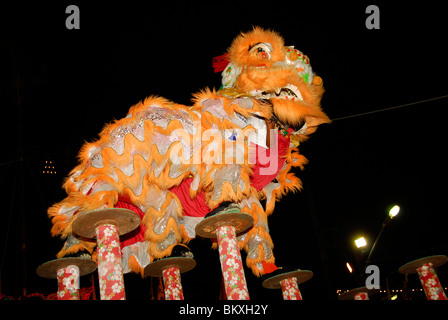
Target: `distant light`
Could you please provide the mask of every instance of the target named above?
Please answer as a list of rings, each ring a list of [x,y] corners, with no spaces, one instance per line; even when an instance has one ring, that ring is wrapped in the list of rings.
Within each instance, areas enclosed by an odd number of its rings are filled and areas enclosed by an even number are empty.
[[[350,273],[354,272],[353,271],[353,270],[350,264],[349,263],[348,261],[346,264],[346,266]]]
[[[400,207],[397,205],[396,205],[390,209],[389,214],[390,218],[394,218],[400,211]]]
[[[367,243],[364,237],[361,237],[355,240],[356,247],[357,246],[359,248],[363,247],[367,245]]]

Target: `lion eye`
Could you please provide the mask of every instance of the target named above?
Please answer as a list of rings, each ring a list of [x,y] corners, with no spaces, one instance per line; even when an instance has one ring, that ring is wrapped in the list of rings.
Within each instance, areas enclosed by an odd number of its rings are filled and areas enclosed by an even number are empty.
[[[268,60],[272,58],[271,57],[272,47],[270,43],[258,43],[256,44],[251,46],[249,49],[250,54],[256,55],[258,57],[262,59]]]

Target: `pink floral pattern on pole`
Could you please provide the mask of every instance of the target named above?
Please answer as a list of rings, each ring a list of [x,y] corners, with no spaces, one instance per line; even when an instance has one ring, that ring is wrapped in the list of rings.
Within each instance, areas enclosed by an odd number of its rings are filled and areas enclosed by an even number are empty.
[[[162,273],[164,286],[165,296],[165,300],[184,300],[183,291],[181,280],[180,272],[179,268],[175,267],[171,267],[163,270]]]
[[[283,300],[302,300],[302,296],[298,286],[297,280],[296,276],[291,278],[285,279],[281,281],[280,282],[282,289]]]
[[[242,262],[234,226],[221,226],[217,228],[217,237],[219,252],[219,254],[224,282],[225,290],[228,300],[249,300],[249,295]]]
[[[58,285],[57,300],[79,300],[79,267],[72,265],[68,266],[68,267],[57,270],[57,277]]]
[[[427,262],[422,266],[417,269],[418,274],[427,298],[429,300],[447,300],[447,297],[442,287],[437,275],[431,262]]]
[[[354,295],[354,300],[369,300],[369,297],[367,292],[360,292]]]
[[[117,227],[115,225],[105,224],[96,228],[97,243],[98,249],[98,267],[99,283],[101,300],[125,300],[125,295],[123,274],[121,262],[121,256],[119,236]]]

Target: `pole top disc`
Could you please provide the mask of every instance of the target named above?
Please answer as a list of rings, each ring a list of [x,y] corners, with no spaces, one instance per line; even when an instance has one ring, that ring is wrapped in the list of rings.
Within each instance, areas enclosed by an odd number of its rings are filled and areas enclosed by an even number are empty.
[[[197,225],[195,229],[196,234],[204,238],[217,238],[216,229],[221,226],[231,226],[235,227],[236,234],[242,233],[248,229],[253,225],[253,218],[249,214],[238,212],[230,212],[228,213],[223,213],[214,215],[206,218],[199,223]]]
[[[280,282],[283,280],[295,277],[297,280],[298,285],[307,281],[313,277],[313,272],[308,270],[302,270],[298,269],[294,270],[289,270],[282,272],[284,270],[280,269],[280,268],[273,272],[272,276],[269,277],[269,273],[266,277],[262,284],[264,288],[273,289],[277,289],[281,288]]]
[[[97,269],[97,263],[91,259],[81,258],[62,258],[58,259],[51,260],[39,266],[36,270],[37,274],[41,277],[51,279],[57,279],[57,270],[73,265],[77,266],[79,269],[80,276],[92,273]]]
[[[416,273],[418,268],[422,266],[427,263],[431,262],[434,266],[434,267],[438,267],[448,262],[448,257],[445,255],[432,255],[434,256],[430,256],[418,259],[410,262],[400,267],[398,271],[403,274],[409,274]]]
[[[76,216],[72,226],[73,232],[85,238],[92,238],[96,237],[96,228],[101,225],[110,224],[117,226],[118,228],[119,235],[127,234],[137,228],[141,222],[140,217],[134,212],[130,210],[122,208],[108,208],[104,209],[100,209],[88,212],[84,212],[80,213]]]

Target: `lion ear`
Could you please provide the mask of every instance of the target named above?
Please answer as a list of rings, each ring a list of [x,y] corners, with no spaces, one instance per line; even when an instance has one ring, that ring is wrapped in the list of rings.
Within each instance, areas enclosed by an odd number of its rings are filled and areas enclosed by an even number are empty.
[[[269,30],[265,30],[260,27],[254,27],[253,30],[246,33],[242,33],[237,37],[236,37],[227,51],[229,55],[228,58],[236,65],[240,67],[247,66],[256,66],[260,64],[267,64],[269,65],[277,61],[283,60],[286,54],[286,50],[284,46],[284,40],[279,34],[274,31]],[[251,49],[258,45],[263,45],[269,47],[269,55],[270,59],[263,59],[256,55],[250,53]]]
[[[319,116],[306,116],[306,123],[307,125],[306,134],[309,135],[315,132],[316,131],[318,126],[322,124],[329,123],[331,123],[331,121],[326,114],[321,111],[321,115]]]
[[[318,86],[323,86],[323,79],[319,76],[315,75],[313,78],[313,82],[312,80],[313,85]]]

